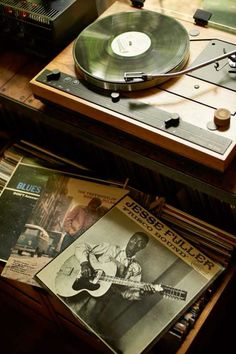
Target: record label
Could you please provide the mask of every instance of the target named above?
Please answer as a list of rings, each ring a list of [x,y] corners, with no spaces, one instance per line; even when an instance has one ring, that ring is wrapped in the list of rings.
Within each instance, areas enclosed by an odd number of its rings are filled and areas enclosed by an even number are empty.
[[[146,52],[151,46],[151,40],[149,36],[144,33],[135,31],[128,31],[130,32],[125,32],[115,37],[111,44],[111,47],[114,53],[123,57],[132,57],[140,55]]]

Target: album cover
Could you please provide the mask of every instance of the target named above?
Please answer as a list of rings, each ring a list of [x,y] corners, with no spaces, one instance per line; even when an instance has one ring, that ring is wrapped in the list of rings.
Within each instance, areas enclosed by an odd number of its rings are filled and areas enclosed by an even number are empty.
[[[113,353],[137,354],[152,346],[202,293],[224,269],[186,241],[180,236],[130,197],[126,195],[100,219],[67,248],[57,256],[36,274],[36,279],[62,302],[84,325],[104,342]]]
[[[7,263],[2,272],[3,276],[35,285],[39,285],[33,278],[34,274],[44,265],[59,252],[66,247],[108,210],[115,202],[125,195],[128,191],[109,182],[101,181],[92,181],[80,178],[56,169],[41,166],[26,158],[22,158],[6,186],[3,190],[0,199],[0,258]]]
[[[0,200],[0,259],[5,262],[6,262],[10,254],[12,248],[15,244],[20,232],[31,212],[39,197],[48,178],[48,172],[47,168],[37,166],[36,164],[21,156],[18,163],[17,163],[11,176],[8,176],[8,180],[1,193]]]
[[[81,165],[77,165],[75,170],[74,166],[70,166],[68,162],[63,160],[57,156],[50,154],[47,150],[42,151],[38,146],[30,144],[26,142],[21,142],[13,144],[4,150],[0,160],[0,178],[1,182],[0,205],[0,260],[6,262],[10,254],[10,250],[15,244],[20,232],[26,221],[43,189],[43,187],[46,183],[51,170],[66,171],[71,173],[76,171],[76,177],[80,172],[81,176],[86,174],[86,179],[91,172],[87,170]]]

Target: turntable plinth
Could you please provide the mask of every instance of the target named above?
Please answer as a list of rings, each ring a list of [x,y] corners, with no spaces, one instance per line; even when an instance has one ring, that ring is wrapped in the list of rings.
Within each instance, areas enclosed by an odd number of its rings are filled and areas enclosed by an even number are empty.
[[[217,170],[224,171],[236,153],[236,127],[235,110],[236,88],[236,75],[232,74],[229,81],[224,68],[217,72],[213,64],[191,74],[171,79],[157,86],[151,88],[128,92],[120,92],[120,98],[115,100],[110,97],[111,92],[101,92],[100,88],[90,86],[76,70],[72,53],[74,43],[72,43],[53,60],[37,75],[30,82],[34,95],[43,100],[56,104],[112,126],[175,153]],[[198,27],[190,22],[177,20],[184,26],[188,33],[194,28],[199,30],[198,40],[190,43],[190,53],[187,67],[194,63],[198,63],[213,57],[224,50],[228,51],[236,49],[235,36],[229,33],[223,32],[216,29]],[[226,128],[218,127],[215,131],[208,129],[209,123],[214,121],[214,112],[221,107],[231,112],[230,124]],[[143,11],[131,9],[128,5],[116,3],[103,16],[122,11]],[[180,119],[176,126],[170,126],[164,122],[177,113]],[[47,74],[54,70],[59,70],[60,78],[56,80],[47,80]],[[226,67],[227,59],[219,65]],[[208,38],[214,38],[211,42]]]

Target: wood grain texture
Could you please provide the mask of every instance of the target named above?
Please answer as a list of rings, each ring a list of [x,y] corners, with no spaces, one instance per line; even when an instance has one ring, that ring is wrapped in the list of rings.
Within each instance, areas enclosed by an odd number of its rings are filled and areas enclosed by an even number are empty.
[[[138,136],[144,140],[217,170],[224,171],[228,166],[236,154],[236,140],[235,136],[236,128],[236,120],[231,118],[230,128],[224,131],[223,130],[214,132],[215,134],[232,139],[232,142],[224,154],[220,154],[211,150],[183,139],[171,134],[166,130],[161,130],[96,104],[43,84],[36,81],[37,75],[30,82],[33,93],[37,96],[87,116],[135,136]],[[214,110],[221,106],[230,109],[233,113],[234,109],[235,93],[218,86],[184,75],[182,77],[170,80],[163,84],[153,88],[124,94],[124,96],[149,104],[159,109],[164,110],[170,113],[178,113],[183,120],[206,130],[207,123],[214,118]],[[189,65],[195,60],[207,43],[204,41],[208,38],[220,38],[231,42],[235,42],[235,36],[228,33],[223,33],[219,30],[199,27],[200,34],[198,38],[203,40],[191,45]],[[66,74],[80,78],[75,68],[74,62],[72,54],[73,48],[73,43],[72,43],[45,67],[50,70],[57,69]],[[127,2],[116,1],[107,11],[101,15],[104,16],[123,11],[141,11],[131,7]],[[145,8],[157,10],[161,3],[160,1],[149,1]],[[189,19],[180,21],[188,31],[196,27]],[[187,9],[191,13],[193,6],[187,7],[186,2],[183,2],[183,9]],[[163,13],[169,13],[169,11],[162,10]],[[194,2],[195,6],[198,2]],[[196,91],[196,86],[199,87]]]

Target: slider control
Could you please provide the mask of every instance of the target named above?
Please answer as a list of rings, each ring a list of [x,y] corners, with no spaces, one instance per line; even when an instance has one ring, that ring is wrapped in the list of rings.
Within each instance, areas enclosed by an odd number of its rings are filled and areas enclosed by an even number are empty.
[[[165,128],[167,129],[171,127],[178,127],[178,126],[180,122],[180,117],[178,113],[172,113],[169,118],[164,121],[165,123]]]

